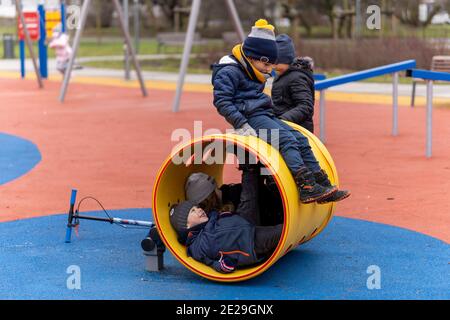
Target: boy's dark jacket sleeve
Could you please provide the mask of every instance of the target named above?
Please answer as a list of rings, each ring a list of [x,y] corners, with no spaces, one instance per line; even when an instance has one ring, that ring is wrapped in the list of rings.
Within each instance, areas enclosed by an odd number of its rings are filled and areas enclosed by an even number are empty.
[[[222,255],[217,259],[219,260],[213,260],[206,256],[203,257],[203,262],[207,265],[211,266],[213,268],[218,272],[223,273],[230,273],[234,271],[236,266],[236,261],[228,257]]]
[[[234,100],[240,79],[239,71],[233,69],[237,68],[233,66],[226,67],[222,67],[213,74],[214,98],[214,104],[218,110],[219,114],[225,117],[226,121],[232,125],[236,129],[241,128],[247,121],[244,115],[240,112],[238,107],[234,104]]]
[[[212,259],[208,254],[210,251],[209,244],[201,241],[194,241],[197,236],[206,229],[208,231],[213,231],[208,229],[208,222],[191,229],[192,235],[187,237],[186,243],[188,246],[188,255],[198,261],[210,266],[220,273],[229,273],[234,271],[237,264],[236,260],[229,257],[221,254],[217,256],[217,259]],[[218,212],[213,212],[210,217],[209,223],[214,224],[218,217]]]
[[[312,94],[310,86],[308,82],[303,75],[299,76],[300,72],[294,72],[291,74],[297,76],[289,76],[289,90],[292,101],[293,108],[283,113],[280,117],[281,119],[289,121],[296,123],[301,123],[313,115],[314,111],[314,103]]]

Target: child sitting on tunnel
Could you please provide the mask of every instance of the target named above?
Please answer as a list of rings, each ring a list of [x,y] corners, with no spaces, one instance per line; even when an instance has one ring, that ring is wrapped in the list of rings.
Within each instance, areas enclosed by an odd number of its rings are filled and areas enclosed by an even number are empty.
[[[279,146],[279,150],[292,174],[299,190],[300,201],[304,203],[321,202],[329,202],[328,198],[338,191],[336,186],[332,186],[326,173],[321,168],[312,151],[307,138],[276,117],[273,112],[273,104],[271,98],[263,92],[267,80],[277,60],[278,52],[273,26],[268,24],[266,20],[260,19],[255,24],[245,42],[234,47],[231,55],[223,57],[213,68],[212,83],[214,87],[214,104],[220,114],[241,134],[258,136],[271,145],[275,140]],[[267,133],[265,137],[262,133]],[[323,183],[318,183],[319,179]]]
[[[188,200],[172,207],[169,214],[171,224],[177,233],[179,242],[187,246],[187,254],[196,260],[214,268],[217,272],[226,273],[233,272],[236,268],[250,266],[261,262],[269,256],[276,248],[282,233],[283,225],[279,224],[275,226],[255,226],[242,216],[251,216],[258,212],[258,187],[259,167],[255,166],[243,168],[241,200],[235,211],[232,204],[225,204],[218,210],[214,209],[210,212],[206,212],[195,202]]]
[[[307,57],[297,58],[294,45],[292,40],[287,34],[281,34],[276,37],[276,41],[278,49],[278,59],[275,68],[277,75],[274,80],[272,86],[272,99],[274,106],[274,112],[277,117],[297,124],[305,128],[311,132],[314,132],[313,117],[314,111],[315,97],[314,78],[313,73],[314,63],[311,57]],[[350,196],[350,192],[345,190],[339,190],[322,202],[338,202]],[[323,184],[326,180],[322,170],[315,174],[316,183]]]

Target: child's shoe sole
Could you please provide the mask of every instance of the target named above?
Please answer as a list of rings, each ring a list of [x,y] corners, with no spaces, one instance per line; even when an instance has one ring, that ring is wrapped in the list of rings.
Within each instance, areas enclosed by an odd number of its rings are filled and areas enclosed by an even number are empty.
[[[331,190],[319,196],[305,199],[304,200],[300,199],[301,202],[305,204],[314,203],[312,202],[317,202],[324,199],[329,197],[333,194],[338,191],[338,188],[336,187],[334,187],[330,189]]]
[[[328,200],[327,202],[327,200],[329,197],[326,198],[321,200],[322,201],[318,201],[318,204],[324,204],[334,202],[338,202],[343,200],[349,197],[351,194],[352,193],[348,192],[342,195],[342,196],[332,200]]]

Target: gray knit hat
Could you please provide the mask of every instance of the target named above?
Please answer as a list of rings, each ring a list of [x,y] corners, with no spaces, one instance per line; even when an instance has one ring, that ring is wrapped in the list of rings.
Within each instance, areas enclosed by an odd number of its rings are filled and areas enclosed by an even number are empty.
[[[197,172],[199,173],[194,173],[189,176],[187,180],[185,185],[186,199],[195,203],[198,204],[205,200],[216,188],[217,184],[214,178],[202,172]]]
[[[278,51],[273,25],[268,24],[267,20],[263,19],[259,19],[252,28],[251,33],[248,35],[243,44],[242,49],[245,55],[250,58],[258,59],[264,62],[276,63],[278,55]]]
[[[169,216],[170,222],[172,226],[177,232],[178,234],[186,231],[187,229],[187,222],[190,210],[195,206],[195,203],[194,203],[190,201],[184,201],[174,206],[173,205],[169,212]]]

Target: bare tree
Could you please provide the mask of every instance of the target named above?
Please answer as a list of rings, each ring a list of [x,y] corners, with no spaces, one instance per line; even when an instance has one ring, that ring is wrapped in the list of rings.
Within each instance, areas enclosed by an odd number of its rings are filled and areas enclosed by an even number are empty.
[[[398,0],[395,4],[395,16],[399,19],[401,23],[415,27],[427,27],[431,22],[433,18],[442,8],[441,2],[436,2],[431,6],[431,10],[427,14],[425,21],[421,21],[419,14],[419,6],[422,1],[420,0]]]
[[[164,15],[169,22],[172,29],[176,28],[175,27],[176,21],[177,9],[184,7],[187,7],[189,1],[185,0],[152,0],[153,4],[154,5],[158,5],[161,9]]]

